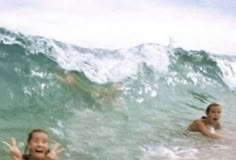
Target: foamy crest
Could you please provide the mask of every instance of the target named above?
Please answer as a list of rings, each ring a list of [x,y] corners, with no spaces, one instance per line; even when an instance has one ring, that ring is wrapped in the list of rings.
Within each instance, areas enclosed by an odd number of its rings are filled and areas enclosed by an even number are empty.
[[[134,60],[140,64],[140,63],[144,63],[150,67],[151,67],[160,72],[167,72],[169,64],[168,50],[169,49],[162,46],[155,44],[146,44],[138,47],[132,48],[125,52],[131,53],[132,57],[132,58],[136,58],[130,60]]]
[[[217,64],[220,68],[222,72],[223,76],[223,79],[224,81],[228,86],[229,87],[233,90],[235,90],[236,88],[236,61],[224,59],[216,59],[217,63]]]
[[[87,77],[91,80],[100,83],[105,83],[111,81],[119,81],[128,77],[134,76],[145,63],[149,67],[159,72],[166,72],[169,64],[168,51],[166,48],[155,44],[148,44],[128,49],[112,50],[106,50],[90,49],[85,52],[82,52],[78,49],[72,46],[68,45],[63,49],[55,44],[54,48],[56,48],[56,53],[54,56],[55,60],[64,68],[67,70],[76,70],[84,72]]]
[[[169,48],[155,44],[145,44],[130,48],[126,49],[112,50],[101,49],[87,48],[82,48],[74,45],[57,42],[53,40],[40,37],[24,36],[17,32],[16,33],[10,32],[0,37],[0,41],[1,41],[5,44],[19,44],[27,49],[27,54],[35,54],[42,53],[46,55],[53,60],[57,62],[60,66],[66,70],[76,70],[83,73],[91,80],[95,82],[101,83],[114,82],[120,81],[128,77],[131,77],[137,74],[141,70],[144,64],[153,70],[160,72],[167,72],[169,63],[169,59],[168,54]],[[18,40],[18,36],[22,36],[22,40]]]

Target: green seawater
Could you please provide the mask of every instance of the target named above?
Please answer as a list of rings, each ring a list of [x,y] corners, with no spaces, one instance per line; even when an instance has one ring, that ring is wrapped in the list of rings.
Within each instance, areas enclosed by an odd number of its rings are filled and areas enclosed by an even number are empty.
[[[181,48],[171,48],[160,46],[156,44],[143,44],[126,51],[84,48],[37,36],[30,36],[0,28],[0,140],[9,141],[11,137],[15,137],[19,147],[23,152],[28,133],[35,128],[42,128],[49,132],[51,146],[56,140],[66,149],[61,155],[61,159],[80,160],[174,160],[200,160],[204,159],[225,160],[234,160],[236,147],[235,143],[236,127],[235,123],[236,119],[235,112],[236,96],[235,85],[236,57],[221,55],[213,55],[204,51],[187,51]],[[191,121],[203,116],[207,105],[213,102],[218,102],[223,106],[222,117],[223,130],[219,132],[227,137],[222,140],[211,140],[199,134],[189,133],[186,129]],[[1,160],[10,160],[9,155],[5,152],[3,143],[0,148],[0,154]],[[74,82],[70,83],[57,78],[73,73]],[[168,64],[163,61],[153,62],[156,53],[167,57]],[[111,84],[118,84],[118,93],[114,92]],[[93,95],[99,92],[102,96]],[[164,66],[164,71],[159,69]]]

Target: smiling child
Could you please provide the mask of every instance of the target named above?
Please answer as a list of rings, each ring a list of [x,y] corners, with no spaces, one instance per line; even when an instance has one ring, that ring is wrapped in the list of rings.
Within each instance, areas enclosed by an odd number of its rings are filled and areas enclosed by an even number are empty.
[[[25,152],[22,156],[21,152],[17,146],[15,138],[11,138],[11,143],[8,143],[4,141],[2,142],[8,147],[8,151],[12,159],[13,160],[59,160],[58,154],[65,149],[59,147],[59,144],[55,144],[51,150],[49,148],[48,139],[48,135],[46,131],[41,129],[34,129],[29,133],[27,141],[27,144],[25,148]]]

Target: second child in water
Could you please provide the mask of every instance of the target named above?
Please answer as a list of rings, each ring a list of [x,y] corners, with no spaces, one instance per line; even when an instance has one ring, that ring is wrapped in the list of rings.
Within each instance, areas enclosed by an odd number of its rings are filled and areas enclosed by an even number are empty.
[[[199,132],[206,136],[210,138],[216,138],[214,139],[222,138],[222,136],[214,131],[217,129],[220,129],[221,127],[220,121],[221,113],[221,105],[217,103],[211,103],[207,108],[205,112],[206,114],[206,116],[204,116],[200,119],[198,119],[194,121],[189,125],[188,130],[190,131],[194,131]]]

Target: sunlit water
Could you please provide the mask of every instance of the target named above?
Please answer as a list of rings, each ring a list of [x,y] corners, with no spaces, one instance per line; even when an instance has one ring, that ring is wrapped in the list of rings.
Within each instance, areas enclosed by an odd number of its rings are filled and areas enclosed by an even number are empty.
[[[192,160],[234,160],[236,147],[235,138],[236,133],[235,116],[236,58],[222,55],[218,56],[202,51],[186,51],[180,48],[173,48],[156,44],[145,44],[127,49],[111,50],[84,48],[55,41],[40,37],[27,36],[22,34],[9,31],[5,29],[0,29],[0,130],[0,140],[9,140],[10,136],[16,137],[19,147],[23,151],[28,132],[34,128],[42,128],[48,131],[51,139],[50,144],[54,141],[61,143],[66,150],[61,154],[61,159],[82,160]],[[202,116],[207,105],[212,102],[217,102],[223,105],[222,122],[224,130],[218,131],[226,137],[221,140],[211,140],[197,133],[190,133],[185,129],[191,121]],[[110,83],[117,83],[120,91],[115,97],[109,94],[104,97],[92,97],[93,89],[109,88]],[[72,70],[77,77],[75,85],[68,84],[57,79],[55,75],[62,75]],[[3,144],[0,151],[1,160],[6,160],[10,158],[4,150]]]

